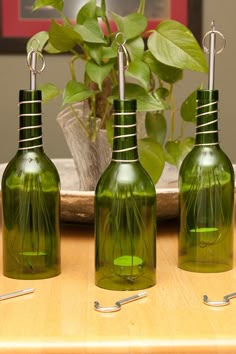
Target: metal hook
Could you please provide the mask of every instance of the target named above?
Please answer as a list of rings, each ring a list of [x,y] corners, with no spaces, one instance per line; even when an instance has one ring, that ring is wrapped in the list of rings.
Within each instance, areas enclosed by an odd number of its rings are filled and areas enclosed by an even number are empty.
[[[99,312],[107,313],[119,311],[120,310],[122,305],[144,297],[148,295],[147,294],[146,292],[142,292],[126,298],[125,298],[116,302],[115,302],[114,306],[107,307],[103,307],[99,305],[101,304],[97,301],[94,302],[94,309]]]
[[[125,55],[125,61],[126,63],[124,67],[124,70],[127,70],[129,65],[129,56],[126,47],[125,48],[126,39],[123,33],[122,32],[118,32],[115,37],[117,46],[118,46],[118,52],[126,54]],[[120,37],[120,41],[119,39]]]
[[[213,301],[209,300],[207,295],[205,295],[203,296],[203,300],[204,304],[211,306],[217,306],[215,307],[224,306],[230,304],[230,299],[235,298],[236,296],[236,292],[229,294],[224,296],[222,300],[218,301]]]

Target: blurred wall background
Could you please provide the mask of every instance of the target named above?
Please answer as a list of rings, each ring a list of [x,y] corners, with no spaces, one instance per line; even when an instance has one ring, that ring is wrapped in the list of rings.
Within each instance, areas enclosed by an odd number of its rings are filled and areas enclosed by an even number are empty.
[[[202,33],[207,32],[210,28],[211,21],[215,19],[216,29],[224,33],[227,43],[224,52],[216,57],[216,72],[215,87],[219,89],[220,93],[220,119],[219,124],[220,130],[221,145],[223,149],[228,155],[233,163],[236,163],[236,147],[234,143],[236,132],[236,117],[235,90],[236,70],[235,66],[236,48],[236,31],[233,25],[235,20],[236,6],[236,0],[203,0],[203,16]],[[0,55],[0,163],[6,162],[13,157],[17,149],[18,129],[18,108],[17,106],[19,89],[29,88],[29,73],[25,55],[20,54],[18,55]],[[70,157],[70,153],[67,146],[62,133],[56,121],[56,116],[60,110],[60,100],[55,100],[43,106],[44,113],[43,118],[44,147],[49,157],[54,158],[61,158]],[[69,77],[69,71],[68,66],[69,56],[46,56],[46,68],[38,80],[39,84],[50,81],[55,83],[62,88]],[[202,83],[207,87],[207,76],[196,73],[187,73],[183,82],[179,83],[176,92],[179,101],[184,99],[189,93]],[[83,64],[81,63],[77,66],[82,80],[83,72]]]

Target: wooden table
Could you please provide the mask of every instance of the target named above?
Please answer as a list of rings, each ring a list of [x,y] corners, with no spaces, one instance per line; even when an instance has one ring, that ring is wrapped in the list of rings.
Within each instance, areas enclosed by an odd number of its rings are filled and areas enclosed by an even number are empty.
[[[157,285],[147,290],[147,297],[123,306],[121,311],[111,314],[100,314],[93,309],[94,300],[99,300],[104,306],[112,304],[116,301],[133,293],[109,291],[97,288],[94,284],[94,242],[92,226],[74,224],[62,225],[62,274],[57,277],[45,280],[29,281],[9,279],[0,274],[0,293],[5,293],[29,287],[35,287],[35,293],[8,300],[2,301],[0,305],[1,322],[0,331],[0,353],[59,353],[63,354],[84,353],[100,353],[104,354],[119,353],[131,354],[136,353],[144,354],[161,353],[236,353],[236,299],[231,301],[230,305],[220,308],[215,308],[204,305],[201,298],[205,293],[216,299],[221,299],[223,295],[236,291],[236,269],[225,273],[211,274],[202,274],[186,272],[177,268],[177,223],[174,221],[165,223],[158,227],[157,258]]]

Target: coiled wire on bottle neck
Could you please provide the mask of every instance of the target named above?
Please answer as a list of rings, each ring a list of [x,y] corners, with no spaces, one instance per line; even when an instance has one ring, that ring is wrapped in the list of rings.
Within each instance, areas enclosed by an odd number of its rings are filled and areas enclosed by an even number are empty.
[[[135,132],[133,133],[127,133],[119,135],[115,135],[113,138],[113,141],[117,139],[128,139],[136,136],[136,131],[137,126],[136,122],[132,124],[113,124],[113,129],[117,128],[126,130],[134,128],[135,130]],[[114,149],[113,147],[113,153],[125,153],[137,150],[137,142],[136,144],[130,147],[125,147],[121,149]],[[114,112],[113,114],[114,116],[118,116],[122,115],[123,116],[128,115],[126,116],[134,115],[135,117],[136,113],[137,112]],[[112,161],[121,162],[134,162],[138,161],[138,158],[132,159],[117,159],[113,157],[112,160]]]
[[[42,100],[41,97],[41,91],[21,90],[20,93],[20,99],[18,104],[19,108],[19,113],[18,117],[20,120],[20,126],[17,130],[20,132],[19,137],[19,145],[18,150],[27,150],[32,149],[39,148],[43,146],[42,141],[42,127],[41,114],[42,116],[41,107]]]
[[[219,145],[218,135],[219,131],[218,126],[218,100],[213,100],[208,102],[204,102],[201,100],[197,100],[197,108],[196,106],[197,111],[196,118],[197,120],[195,136],[214,134],[217,134],[217,140],[214,142],[195,142],[195,146],[210,146]],[[213,115],[213,120],[211,119],[205,122],[199,124],[199,120],[204,118],[207,120],[208,117]],[[210,127],[209,126],[215,127],[212,129],[208,130],[204,129]],[[211,92],[206,90],[205,93]],[[198,130],[201,129],[203,128],[204,130],[200,131]],[[216,130],[215,128],[216,126],[217,128]]]

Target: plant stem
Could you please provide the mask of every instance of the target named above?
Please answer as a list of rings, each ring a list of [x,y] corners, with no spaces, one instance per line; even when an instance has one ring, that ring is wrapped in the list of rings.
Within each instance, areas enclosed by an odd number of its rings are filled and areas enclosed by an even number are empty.
[[[181,120],[180,133],[178,139],[179,140],[181,140],[183,138],[185,130],[186,123],[183,119]]]
[[[105,127],[105,122],[109,119],[110,115],[111,107],[110,103],[107,100],[106,104],[103,117],[102,118],[100,127],[103,128]]]
[[[170,91],[169,89],[170,94],[169,94],[171,109],[171,121],[170,136],[170,140],[174,140],[175,131],[176,127],[176,110],[177,110],[173,95],[173,86],[171,83],[170,87]]]
[[[92,132],[91,137],[90,137],[92,141],[95,141],[97,133],[97,128],[96,119],[97,121],[96,112],[96,101],[94,96],[92,96],[92,106],[90,120],[92,127],[91,125],[91,130]]]
[[[78,58],[78,56],[73,56],[69,64],[71,74],[72,80],[76,80],[76,77],[74,67],[74,63]]]
[[[140,0],[140,2],[137,12],[141,14],[144,14],[145,10],[146,2],[146,0]]]

